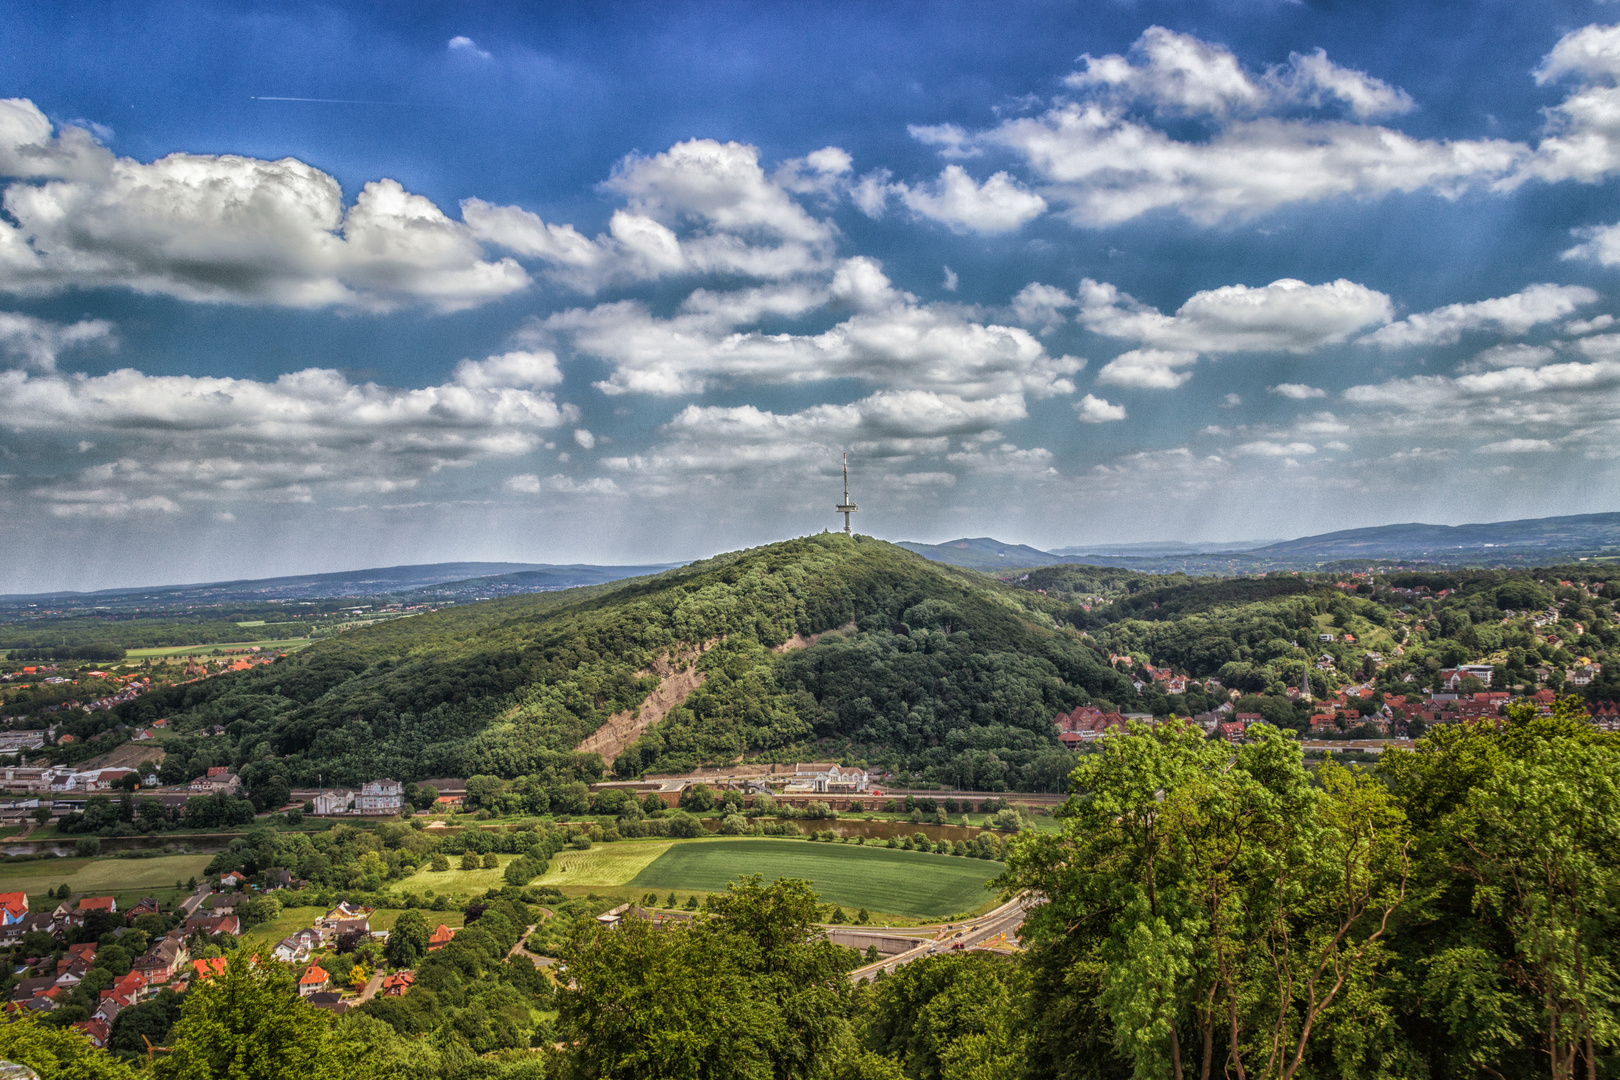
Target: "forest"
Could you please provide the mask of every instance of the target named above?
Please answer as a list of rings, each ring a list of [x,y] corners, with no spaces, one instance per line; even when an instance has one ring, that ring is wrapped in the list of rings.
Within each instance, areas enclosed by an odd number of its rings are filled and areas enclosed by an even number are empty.
[[[273,793],[315,780],[351,784],[382,775],[407,781],[442,776],[546,777],[546,786],[602,779],[605,763],[573,749],[612,715],[634,709],[655,686],[654,661],[697,665],[704,683],[618,754],[611,772],[625,778],[735,760],[785,761],[832,758],[937,784],[987,791],[1046,790],[1073,765],[1073,754],[1058,745],[1051,719],[1080,705],[1157,717],[1209,715],[1223,705],[1304,733],[1317,701],[1350,693],[1363,717],[1439,688],[1442,673],[1465,663],[1489,667],[1493,691],[1578,693],[1593,703],[1620,699],[1620,663],[1606,662],[1620,640],[1614,609],[1620,572],[1598,563],[1530,570],[1395,570],[1276,574],[1261,578],[1194,578],[1074,565],[988,575],[937,564],[878,540],[826,534],[717,557],[635,581],[458,606],[351,630],[249,671],[163,686],[109,711],[65,715],[56,723],[76,741],[46,753],[67,764],[115,746],[133,730],[165,717],[163,781],[182,782],[219,763],[237,767],[250,789]],[[72,686],[6,691],[15,707],[48,709],[70,697]],[[786,648],[795,635],[820,636],[807,648]],[[1171,673],[1189,681],[1171,694]]]

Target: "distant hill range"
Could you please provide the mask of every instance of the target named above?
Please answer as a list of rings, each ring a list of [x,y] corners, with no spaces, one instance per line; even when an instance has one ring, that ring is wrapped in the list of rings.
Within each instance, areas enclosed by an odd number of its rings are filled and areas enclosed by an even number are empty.
[[[1073,563],[1138,569],[1152,573],[1234,574],[1290,569],[1330,569],[1342,563],[1389,563],[1407,565],[1525,566],[1595,558],[1620,558],[1620,513],[1604,513],[1452,526],[1412,523],[1340,531],[1288,540],[1219,544],[1160,543],[1127,545],[1069,546],[1049,552],[984,537],[962,539],[935,545],[905,542],[898,545],[932,560],[984,571]]]
[[[115,608],[159,605],[236,603],[293,599],[391,598],[402,601],[473,600],[599,584],[660,572],[681,564],[618,566],[579,564],[562,565],[484,562],[453,562],[235,581],[80,592],[0,595],[0,604],[6,607],[71,605]]]

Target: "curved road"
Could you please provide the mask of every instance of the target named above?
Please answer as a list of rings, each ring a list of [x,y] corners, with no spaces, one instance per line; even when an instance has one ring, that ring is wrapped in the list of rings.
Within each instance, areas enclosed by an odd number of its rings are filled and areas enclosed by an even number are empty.
[[[965,950],[1006,935],[1011,938],[1022,924],[1026,911],[1034,905],[1033,899],[1020,895],[979,918],[955,925],[965,927],[946,937],[947,931],[940,927],[934,939],[920,943],[916,948],[861,967],[849,972],[849,978],[855,982],[874,979],[879,971],[891,973],[899,966],[932,955],[950,951],[959,943]]]

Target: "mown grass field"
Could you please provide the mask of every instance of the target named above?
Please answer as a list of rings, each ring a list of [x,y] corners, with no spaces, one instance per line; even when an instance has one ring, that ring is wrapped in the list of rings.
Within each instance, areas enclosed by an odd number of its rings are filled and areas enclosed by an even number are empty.
[[[271,949],[283,937],[313,925],[315,919],[326,913],[324,908],[313,907],[285,908],[276,919],[253,928],[244,935],[242,940],[248,948]],[[457,929],[465,923],[462,911],[441,912],[426,910],[421,912],[431,930],[441,923]],[[370,924],[373,931],[390,930],[405,909],[379,909],[372,914]]]
[[[265,653],[292,652],[307,646],[312,639],[307,638],[273,639],[185,646],[137,648],[127,650],[127,660],[155,659],[182,656],[210,655],[217,650],[223,653],[259,646]]]
[[[402,891],[423,894],[431,890],[437,895],[459,894],[464,895],[480,894],[492,888],[499,889],[506,885],[503,874],[505,866],[518,857],[510,854],[497,855],[500,865],[495,869],[457,870],[460,856],[449,856],[452,869],[438,872],[423,867],[413,875],[398,882],[396,887]]]
[[[541,885],[570,886],[620,886],[628,883],[671,848],[673,842],[621,842],[610,845],[598,845],[586,851],[564,850],[553,857],[550,869],[533,884]]]
[[[883,848],[768,839],[743,839],[677,843],[627,883],[630,889],[720,892],[731,882],[749,874],[761,874],[768,882],[785,877],[808,879],[824,901],[845,907],[922,918],[939,918],[984,908],[996,898],[983,884],[1002,870],[1002,864],[988,861]]]
[[[148,859],[69,858],[0,864],[0,891],[24,891],[30,896],[31,909],[37,910],[36,896],[41,899],[46,891],[66,883],[72,892],[93,895],[113,895],[121,899],[164,891],[172,892],[176,880],[186,882],[194,876],[200,878],[213,856],[207,854],[162,856]]]

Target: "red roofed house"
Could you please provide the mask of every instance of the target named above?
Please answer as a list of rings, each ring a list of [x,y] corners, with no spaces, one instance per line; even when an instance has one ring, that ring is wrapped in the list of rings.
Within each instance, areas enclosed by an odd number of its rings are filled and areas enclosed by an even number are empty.
[[[108,896],[104,897],[85,897],[80,899],[76,913],[80,916],[81,922],[83,917],[91,911],[103,911],[114,914],[117,910],[115,897]]]
[[[21,892],[0,893],[0,925],[10,925],[21,922],[23,918],[28,912],[27,893]]]
[[[225,957],[193,960],[191,964],[194,969],[195,976],[199,981],[212,976],[224,973],[227,961]]]
[[[1093,706],[1082,706],[1067,714],[1058,714],[1054,719],[1060,743],[1069,747],[1100,738],[1111,731],[1125,733],[1127,726],[1124,716],[1116,712],[1106,713]]]
[[[329,986],[329,975],[320,966],[312,964],[299,981],[299,993],[301,997],[307,998],[314,994],[327,990]]]
[[[397,973],[386,976],[381,984],[381,995],[386,996],[401,996],[415,983],[415,973],[411,971],[402,971]]]
[[[105,1048],[110,1032],[110,1026],[106,1021],[98,1019],[90,1019],[70,1026],[86,1035],[93,1046],[100,1048]]]
[[[450,942],[456,931],[441,923],[435,931],[430,935],[428,947],[430,952],[442,947]]]

